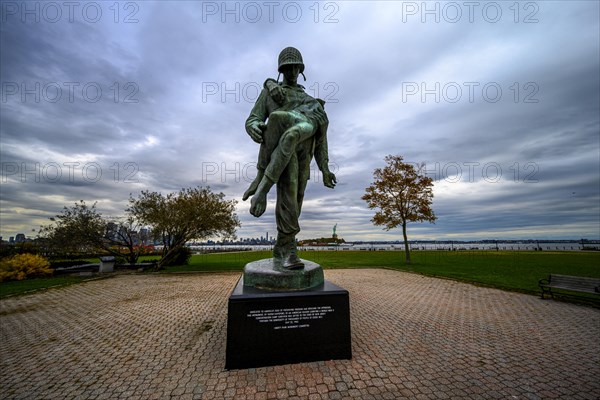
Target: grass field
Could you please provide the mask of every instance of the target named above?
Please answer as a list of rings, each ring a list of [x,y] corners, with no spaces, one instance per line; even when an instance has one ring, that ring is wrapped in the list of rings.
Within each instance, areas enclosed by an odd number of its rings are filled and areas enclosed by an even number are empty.
[[[400,251],[300,251],[301,258],[317,262],[325,268],[369,268],[382,267],[413,272],[430,276],[442,277],[504,289],[529,293],[539,293],[538,281],[552,273],[600,278],[600,252],[579,252],[575,251],[551,252],[505,251],[412,251],[412,265],[404,264],[404,253]],[[181,272],[199,272],[242,271],[245,264],[252,261],[271,257],[271,253],[267,251],[246,252],[193,255],[188,266],[169,267],[164,273]],[[66,285],[80,282],[82,278],[57,277],[57,278],[36,279],[17,282],[0,283],[0,297],[51,286]]]
[[[539,292],[538,281],[552,273],[600,278],[600,252],[573,252],[479,251],[415,251],[411,253],[412,265],[406,265],[404,261],[404,253],[399,251],[300,251],[301,258],[317,262],[325,268],[361,268],[384,267],[419,273],[424,275],[442,277],[491,286],[504,289],[533,293]],[[271,256],[269,252],[255,252],[225,253],[193,256],[188,266],[168,268],[168,272],[197,271],[241,271],[246,263]]]

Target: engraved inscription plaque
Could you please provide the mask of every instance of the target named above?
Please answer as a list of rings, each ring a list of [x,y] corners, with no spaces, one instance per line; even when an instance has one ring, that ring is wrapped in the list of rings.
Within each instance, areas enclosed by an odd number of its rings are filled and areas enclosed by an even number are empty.
[[[349,303],[348,291],[327,281],[318,287],[306,291],[284,292],[271,292],[244,286],[241,278],[229,299],[228,312],[226,369],[251,368],[265,366],[334,359],[351,359],[351,345]]]

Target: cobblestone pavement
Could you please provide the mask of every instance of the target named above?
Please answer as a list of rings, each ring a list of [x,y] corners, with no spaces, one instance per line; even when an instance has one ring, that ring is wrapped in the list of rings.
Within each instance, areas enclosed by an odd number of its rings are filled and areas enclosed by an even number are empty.
[[[600,310],[439,279],[382,269],[326,270],[326,278],[350,291],[353,359],[299,364],[243,370],[225,371],[226,315],[227,299],[240,274],[146,275],[127,275],[0,301],[0,397],[27,399],[114,399],[219,399],[224,398],[247,399],[322,399],[477,398],[530,399],[543,398],[600,399]]]

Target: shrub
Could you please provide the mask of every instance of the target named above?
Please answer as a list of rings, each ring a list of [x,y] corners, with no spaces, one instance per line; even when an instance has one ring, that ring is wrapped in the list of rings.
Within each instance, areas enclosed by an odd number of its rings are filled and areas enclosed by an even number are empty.
[[[39,255],[27,254],[19,254],[0,260],[0,282],[7,280],[23,280],[27,278],[34,277],[50,276],[53,272],[47,259]]]

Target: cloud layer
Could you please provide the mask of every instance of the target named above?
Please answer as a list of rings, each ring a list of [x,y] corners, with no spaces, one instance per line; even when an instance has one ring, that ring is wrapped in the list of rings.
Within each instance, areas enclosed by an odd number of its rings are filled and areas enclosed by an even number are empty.
[[[327,236],[337,222],[339,235],[347,240],[397,240],[401,232],[387,232],[371,225],[372,212],[360,198],[387,154],[400,154],[409,162],[426,162],[428,174],[434,178],[436,224],[413,224],[408,231],[413,239],[600,238],[600,77],[599,3],[586,1],[490,2],[200,2],[172,1],[168,2],[79,3],[3,2],[1,32],[1,235],[6,238],[20,232],[28,234],[65,206],[81,199],[94,203],[106,215],[121,215],[129,197],[146,189],[165,193],[196,185],[209,186],[237,200],[242,226],[237,236],[254,237],[274,232],[274,193],[266,215],[256,220],[240,197],[254,176],[258,147],[244,131],[244,123],[265,77],[277,78],[277,55],[282,48],[293,45],[302,51],[306,67],[306,92],[328,101],[330,158],[340,185],[333,191],[323,187],[316,167],[306,195],[299,238]]]

